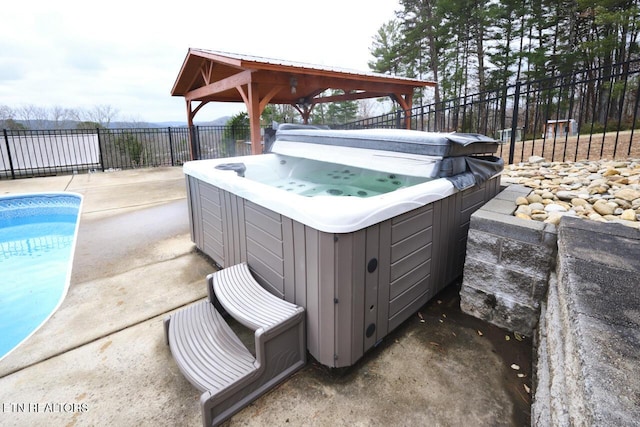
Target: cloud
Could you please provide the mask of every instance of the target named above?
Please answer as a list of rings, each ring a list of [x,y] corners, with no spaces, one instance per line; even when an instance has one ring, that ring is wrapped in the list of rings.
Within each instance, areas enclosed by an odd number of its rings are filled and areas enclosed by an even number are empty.
[[[123,116],[136,117],[149,121],[186,120],[184,99],[171,97],[170,92],[189,47],[226,51],[347,68],[366,70],[372,37],[382,24],[393,17],[394,10],[399,8],[397,0],[377,0],[374,7],[370,0],[325,0],[312,9],[298,0],[236,0],[229,2],[186,0],[177,4],[152,4],[127,0],[112,0],[96,10],[80,0],[20,0],[3,5],[3,16],[7,17],[0,26],[0,102],[9,105],[32,104],[42,106],[58,105],[71,108],[110,104]],[[243,109],[243,104],[221,104],[205,106],[198,115],[198,120],[212,120],[215,114],[230,115]]]
[[[25,70],[21,63],[18,61],[10,59],[0,58],[0,88],[5,84],[15,80],[19,80],[25,77]]]

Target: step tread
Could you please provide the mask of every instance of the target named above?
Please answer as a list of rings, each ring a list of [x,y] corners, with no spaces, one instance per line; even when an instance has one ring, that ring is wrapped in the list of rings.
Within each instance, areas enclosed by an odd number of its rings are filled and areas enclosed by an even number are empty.
[[[209,301],[201,301],[172,314],[169,326],[169,334],[170,348],[175,360],[185,376],[191,383],[202,391],[209,390],[216,391],[221,390],[236,382],[241,378],[257,370],[254,357],[227,324],[223,318]]]
[[[275,296],[262,287],[253,277],[246,263],[241,263],[213,273],[213,285],[215,293],[220,303],[231,316],[244,325],[254,330],[261,328],[267,328],[281,323],[299,312],[299,307]]]

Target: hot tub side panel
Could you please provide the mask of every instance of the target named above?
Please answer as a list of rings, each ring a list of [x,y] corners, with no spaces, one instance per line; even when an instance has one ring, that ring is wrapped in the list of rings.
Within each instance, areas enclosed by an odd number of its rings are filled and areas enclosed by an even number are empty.
[[[389,333],[410,317],[441,290],[461,276],[465,258],[467,236],[471,214],[499,192],[499,178],[494,178],[482,184],[356,232],[335,235],[333,249],[333,268],[335,296],[335,342],[334,367],[351,366]]]
[[[246,260],[244,246],[244,230],[235,216],[244,213],[242,206],[238,207],[237,198],[211,185],[187,175],[187,189],[190,220],[191,238],[198,248],[214,260],[214,262],[222,267],[226,267]]]
[[[385,336],[413,314],[432,297],[461,274],[464,261],[466,238],[471,213],[495,195],[499,189],[499,177],[483,184],[358,231],[340,234],[324,233],[196,179],[189,179],[189,192],[193,237],[197,246],[223,268],[246,260],[257,280],[274,295],[305,307],[307,319],[307,346],[311,355],[322,364],[333,367],[351,366]]]

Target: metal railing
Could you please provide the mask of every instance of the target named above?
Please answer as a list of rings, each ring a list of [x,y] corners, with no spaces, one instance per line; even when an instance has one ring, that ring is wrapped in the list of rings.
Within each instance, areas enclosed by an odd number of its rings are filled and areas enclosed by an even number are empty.
[[[191,129],[186,127],[168,128],[87,129],[65,130],[3,130],[0,145],[0,179],[55,175],[72,173],[165,166],[179,166],[192,158],[191,150],[196,149],[195,158],[206,159],[251,154],[250,144],[242,140],[236,140],[235,135],[245,135],[249,130],[220,126],[195,126]],[[194,148],[189,143],[189,132],[194,135]]]
[[[581,70],[571,74],[547,78],[542,80],[523,82],[493,91],[479,93],[434,104],[417,106],[409,111],[412,129],[428,131],[481,133],[505,142],[499,153],[509,163],[527,161],[530,156],[539,156],[556,161],[599,159],[629,157],[640,157],[640,122],[638,118],[640,94],[640,61],[636,60],[605,67]],[[387,127],[404,128],[404,113],[398,111],[393,113],[349,123],[340,127],[349,129]]]
[[[531,155],[555,161],[640,157],[640,122],[638,118],[640,97],[640,60],[605,67],[582,70],[571,74],[520,83],[497,90],[479,93],[438,103],[418,106],[408,112],[411,128],[424,131],[467,132],[489,135],[504,142],[499,153],[508,163],[527,161]],[[192,127],[74,130],[3,130],[0,146],[0,179],[75,173],[84,171],[122,169],[161,166],[178,166],[191,159],[203,159],[247,155],[251,153],[251,144],[245,141],[250,129],[228,126],[196,126]],[[399,111],[338,126],[342,128],[404,128],[405,114]]]

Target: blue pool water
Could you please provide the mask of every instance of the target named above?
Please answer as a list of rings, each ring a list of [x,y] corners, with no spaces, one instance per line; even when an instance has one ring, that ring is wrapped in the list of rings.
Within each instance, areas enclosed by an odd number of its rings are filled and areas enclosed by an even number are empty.
[[[82,197],[71,193],[51,193],[0,197],[0,360],[4,357],[46,322],[59,306],[64,298],[68,288]]]

